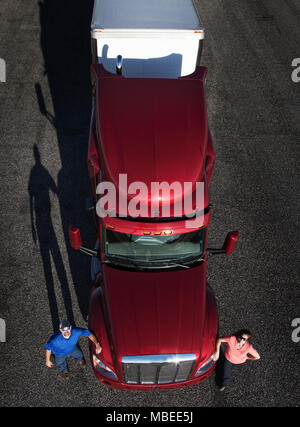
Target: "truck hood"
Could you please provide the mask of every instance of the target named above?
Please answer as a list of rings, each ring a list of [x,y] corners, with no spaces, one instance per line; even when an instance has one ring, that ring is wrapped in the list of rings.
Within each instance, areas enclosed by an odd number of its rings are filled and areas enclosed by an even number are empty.
[[[103,270],[104,280],[104,290],[107,304],[112,343],[115,357],[120,364],[122,356],[180,353],[195,353],[198,358],[201,349],[203,330],[205,319],[206,291],[206,264],[204,261],[200,266],[180,271],[171,271],[158,273],[119,271],[106,265]]]

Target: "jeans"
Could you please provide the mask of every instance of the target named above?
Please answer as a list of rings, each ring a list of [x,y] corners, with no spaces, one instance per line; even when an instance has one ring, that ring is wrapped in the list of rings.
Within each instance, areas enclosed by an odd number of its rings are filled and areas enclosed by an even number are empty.
[[[231,363],[231,362],[227,360],[225,356],[224,355],[223,370],[223,375],[222,386],[228,386],[230,382],[230,379],[232,371],[233,366],[235,365]]]
[[[67,369],[67,363],[66,361],[67,357],[73,357],[75,360],[80,361],[83,359],[83,354],[80,349],[76,346],[72,353],[68,355],[64,356],[53,355],[55,356],[55,360],[58,366],[61,371],[66,371]]]
[[[234,364],[233,364],[227,360],[224,353],[221,348],[220,352],[220,356],[216,366],[216,383],[218,387],[225,387],[229,385],[232,371]]]

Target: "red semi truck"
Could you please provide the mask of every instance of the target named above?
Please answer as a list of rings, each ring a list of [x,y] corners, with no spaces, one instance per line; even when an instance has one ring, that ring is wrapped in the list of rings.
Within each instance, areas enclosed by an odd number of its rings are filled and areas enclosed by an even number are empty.
[[[213,358],[218,330],[218,318],[215,298],[206,281],[207,253],[232,253],[238,237],[237,231],[229,233],[221,249],[207,249],[207,240],[211,214],[209,196],[209,189],[215,161],[214,149],[206,113],[205,88],[206,68],[197,66],[194,73],[174,79],[158,78],[127,78],[122,75],[120,65],[116,74],[106,71],[102,64],[93,64],[92,69],[93,105],[88,156],[88,164],[95,217],[95,250],[83,247],[79,229],[72,226],[68,230],[72,248],[91,254],[93,287],[90,299],[88,324],[104,349],[99,356],[91,344],[92,365],[96,376],[102,383],[115,388],[132,390],[176,388],[196,384],[210,376],[216,366]],[[180,216],[174,214],[174,206],[190,195],[174,191],[166,201],[161,192],[156,215],[125,216],[118,204],[112,214],[102,218],[97,207],[101,197],[98,190],[102,182],[112,183],[118,197],[122,191],[119,182],[120,175],[126,175],[128,185],[141,181],[149,188],[153,182],[180,183],[191,182],[193,193],[198,182],[203,182],[203,209],[197,223],[191,215],[197,215],[197,205],[193,201],[193,210]],[[151,206],[151,195],[140,201],[139,209]],[[164,202],[171,204],[169,217],[161,215]],[[128,203],[134,199],[132,194],[122,195]]]

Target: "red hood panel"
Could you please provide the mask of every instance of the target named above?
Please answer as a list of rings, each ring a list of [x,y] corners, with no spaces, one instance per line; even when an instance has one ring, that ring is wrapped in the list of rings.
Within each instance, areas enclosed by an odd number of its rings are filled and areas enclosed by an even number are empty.
[[[201,266],[181,271],[171,271],[160,273],[136,272],[120,271],[104,265],[104,274],[105,292],[114,347],[116,357],[120,361],[122,356],[131,355],[180,353],[194,353],[198,355],[201,348],[202,330],[205,318],[206,288],[206,266],[204,262]]]

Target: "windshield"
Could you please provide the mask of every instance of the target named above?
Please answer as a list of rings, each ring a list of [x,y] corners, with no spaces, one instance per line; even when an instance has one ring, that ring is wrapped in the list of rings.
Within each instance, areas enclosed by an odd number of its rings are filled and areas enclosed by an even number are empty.
[[[163,236],[142,236],[122,233],[103,228],[104,244],[103,248],[106,260],[116,264],[127,265],[131,265],[138,267],[154,268],[159,266],[162,267],[182,267],[187,266],[192,263],[202,261],[204,257],[206,233],[206,227],[192,232],[182,234]]]

